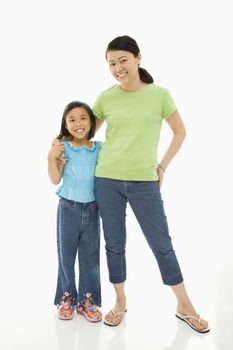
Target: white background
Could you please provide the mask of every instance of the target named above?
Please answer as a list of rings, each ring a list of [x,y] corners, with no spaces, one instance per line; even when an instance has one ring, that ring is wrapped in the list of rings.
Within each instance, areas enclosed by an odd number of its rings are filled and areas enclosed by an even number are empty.
[[[232,311],[233,273],[232,245],[230,241],[232,230],[232,87],[232,20],[231,1],[184,1],[146,1],[31,1],[2,1],[0,7],[1,58],[0,73],[1,95],[1,232],[0,265],[1,272],[0,343],[1,349],[49,349],[78,348],[88,350],[94,346],[86,342],[92,338],[96,349],[225,349],[229,350],[233,345],[230,335]],[[53,302],[56,282],[57,266],[55,228],[57,199],[54,186],[50,184],[47,172],[47,154],[52,138],[58,134],[63,110],[67,103],[76,99],[85,101],[92,106],[100,91],[115,83],[109,72],[105,59],[105,50],[108,42],[117,36],[128,34],[137,40],[143,57],[141,66],[149,71],[157,84],[168,88],[176,103],[187,129],[187,137],[181,150],[167,170],[162,191],[174,246],[180,262],[189,294],[197,310],[210,321],[211,333],[204,338],[194,337],[193,332],[174,321],[176,302],[168,287],[162,285],[157,265],[129,208],[127,217],[128,237],[127,249],[128,269],[127,295],[129,311],[125,323],[113,330],[100,325],[90,325],[76,319],[64,325],[57,322]],[[103,238],[101,248],[101,262],[103,301],[103,313],[107,312],[114,304],[114,294],[108,281]],[[160,158],[170,142],[171,134],[165,122],[163,127],[159,152]],[[104,140],[104,127],[96,135],[97,140]],[[87,334],[83,339],[80,334]]]

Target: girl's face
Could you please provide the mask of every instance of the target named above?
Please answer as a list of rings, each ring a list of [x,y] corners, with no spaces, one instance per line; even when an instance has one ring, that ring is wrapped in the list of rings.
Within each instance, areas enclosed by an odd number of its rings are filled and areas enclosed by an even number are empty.
[[[109,64],[110,71],[115,79],[119,81],[122,85],[132,83],[137,80],[138,82],[139,78],[138,68],[141,58],[140,52],[136,58],[131,52],[118,50],[116,51],[108,51],[107,54],[107,60]]]
[[[73,137],[74,138],[80,140],[87,140],[88,134],[90,130],[91,126],[90,118],[86,110],[82,107],[78,107],[74,108],[67,114],[66,119],[66,127],[69,132]]]

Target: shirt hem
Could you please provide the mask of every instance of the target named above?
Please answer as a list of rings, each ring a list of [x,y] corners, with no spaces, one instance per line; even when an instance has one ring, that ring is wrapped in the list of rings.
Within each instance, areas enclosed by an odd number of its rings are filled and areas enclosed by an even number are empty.
[[[95,177],[106,178],[112,179],[114,180],[131,181],[158,181],[158,176],[135,176],[123,175],[100,173],[99,172],[95,174]]]

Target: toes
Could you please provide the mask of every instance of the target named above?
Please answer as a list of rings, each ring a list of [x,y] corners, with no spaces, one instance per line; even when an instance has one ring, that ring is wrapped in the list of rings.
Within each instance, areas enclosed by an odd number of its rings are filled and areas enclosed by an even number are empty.
[[[111,317],[105,318],[107,321],[107,322],[113,323],[111,324],[115,324],[114,325],[119,323],[119,316],[113,316],[113,315]]]
[[[105,319],[107,322],[114,323],[114,318],[112,314],[113,313],[108,313],[105,317]]]
[[[72,313],[71,311],[65,310],[61,310],[59,314],[60,314],[61,317],[70,317]]]
[[[100,313],[99,312],[96,316],[96,318],[101,319],[102,319],[102,314]]]
[[[196,328],[200,330],[203,330],[207,328],[208,327],[208,323],[206,321],[202,320],[201,319],[201,323],[198,322],[194,320],[191,320],[192,325]]]
[[[203,327],[203,329],[208,328],[208,322],[204,320],[203,321],[202,319],[201,324]]]
[[[110,318],[108,314],[107,316],[106,314],[105,319],[107,322],[112,322],[112,318],[111,317]]]
[[[95,320],[100,319],[101,319],[101,314],[96,314],[98,313],[94,314],[93,313],[93,317]]]

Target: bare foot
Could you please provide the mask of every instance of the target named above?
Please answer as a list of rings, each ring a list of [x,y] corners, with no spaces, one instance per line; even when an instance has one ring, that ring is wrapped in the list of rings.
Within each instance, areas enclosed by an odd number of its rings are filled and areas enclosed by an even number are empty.
[[[198,315],[190,302],[186,302],[188,303],[184,303],[181,305],[178,304],[177,308],[177,312],[185,316],[193,316],[199,318],[199,315]],[[191,318],[187,320],[197,329],[201,331],[202,331],[208,328],[208,322],[205,320],[201,319],[200,323],[196,320]]]
[[[102,319],[102,314],[100,310],[96,307],[94,307],[94,309],[92,313],[92,316],[91,316],[94,320],[98,320]],[[88,311],[88,308],[93,307],[93,305],[90,301],[89,298],[87,298],[84,306],[84,310],[87,311]]]
[[[58,311],[58,318],[62,319],[63,320],[69,320],[73,318],[74,313],[74,309],[75,308],[71,307],[72,301],[72,297],[70,296],[68,296],[62,303],[59,308]]]
[[[108,313],[106,315],[104,320],[108,323],[115,325],[118,325],[121,321],[123,319],[126,308],[126,298],[120,300],[118,299],[116,300],[115,307]]]

